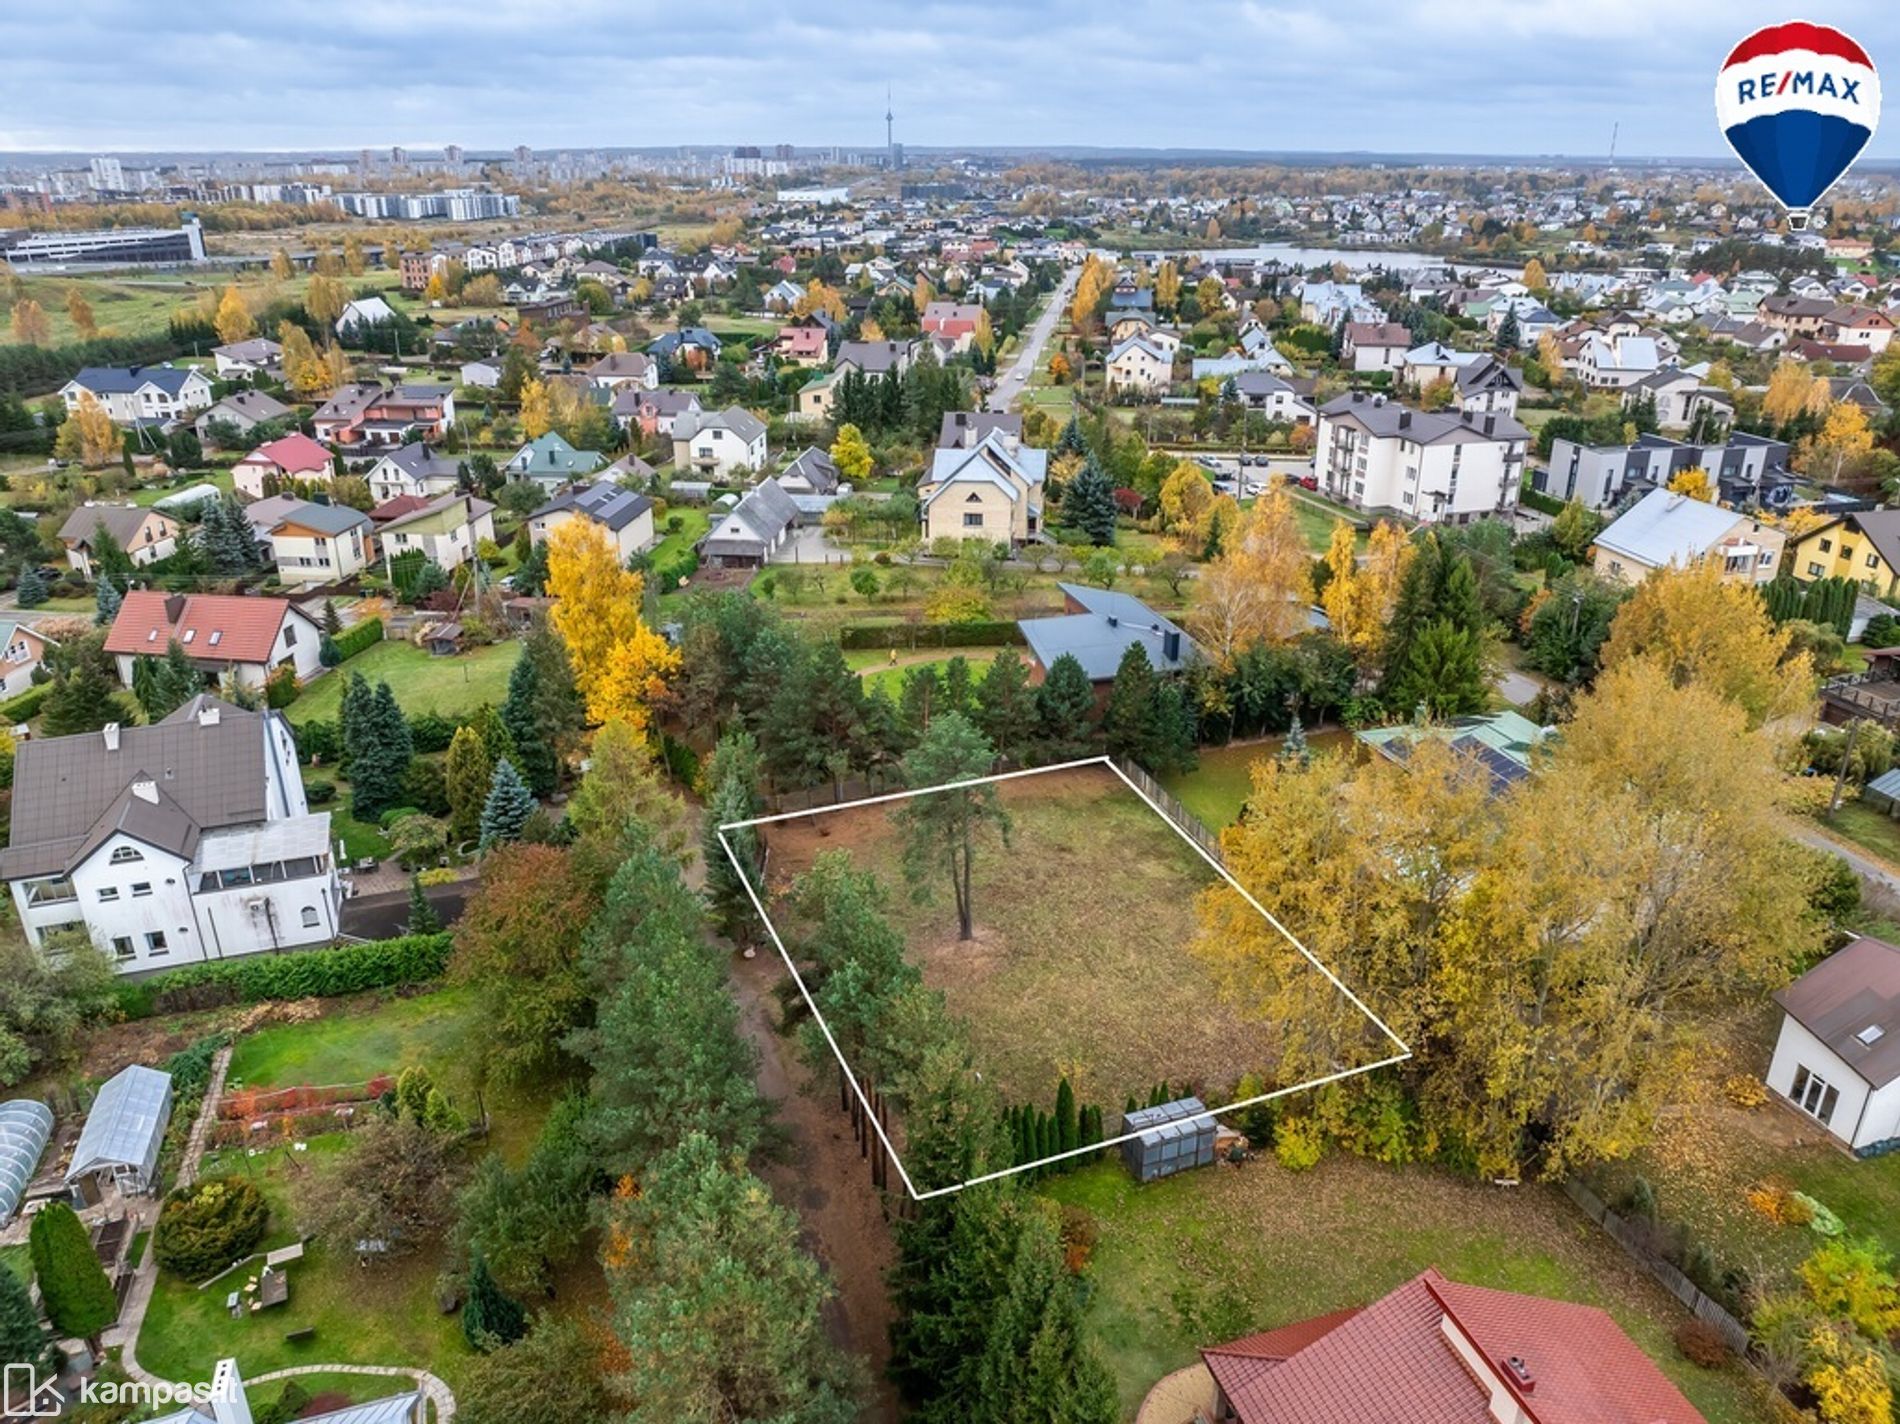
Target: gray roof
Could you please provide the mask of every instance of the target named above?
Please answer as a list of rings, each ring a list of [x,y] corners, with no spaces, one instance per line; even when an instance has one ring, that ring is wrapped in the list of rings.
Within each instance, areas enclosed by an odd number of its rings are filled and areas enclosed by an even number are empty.
[[[1086,611],[1019,622],[1031,651],[1046,671],[1064,654],[1075,656],[1091,682],[1112,680],[1129,645],[1139,643],[1145,648],[1150,664],[1161,672],[1177,672],[1185,667],[1197,649],[1181,628],[1131,595],[1066,583],[1057,585],[1067,598]],[[1174,654],[1168,654],[1172,634]]]
[[[58,536],[61,540],[89,546],[100,524],[124,547],[135,537],[151,511],[140,506],[108,504],[83,504],[72,511],[62,525]]]
[[[371,524],[367,514],[347,506],[338,504],[320,504],[313,501],[298,501],[295,506],[284,511],[272,526],[273,531],[287,523],[294,523],[330,537],[339,536],[359,527],[366,528]]]
[[[155,725],[120,727],[117,751],[109,750],[105,732],[23,741],[16,750],[11,843],[0,855],[0,877],[8,879],[66,873],[117,829],[156,847],[188,858],[203,830],[263,820],[267,813],[266,736],[269,714],[245,711],[202,693]],[[144,779],[155,784],[156,801],[133,795],[132,785]],[[218,716],[210,725],[200,723],[199,712],[216,708]]]
[[[896,369],[909,359],[912,349],[911,342],[885,341],[879,342],[849,341],[841,344],[834,362],[834,367],[853,366],[866,375],[880,375]]]
[[[944,413],[937,442],[938,448],[968,448],[980,443],[994,430],[1021,438],[1023,418],[1019,412],[950,411]]]
[[[724,517],[716,523],[702,545],[704,552],[716,555],[745,555],[760,554],[797,520],[798,509],[790,495],[772,478],[768,478],[752,490]]]
[[[781,479],[797,476],[802,477],[818,495],[836,492],[842,475],[827,452],[815,447],[808,447],[782,471]]]
[[[1869,936],[1850,942],[1774,996],[1777,1002],[1793,1018],[1821,1041],[1876,1090],[1900,1078],[1900,948]]]
[[[281,359],[282,348],[279,342],[266,338],[252,338],[246,340],[214,347],[213,354],[223,356],[231,360],[254,363],[270,363]]]
[[[233,392],[217,401],[205,414],[205,419],[217,421],[219,411],[227,407],[248,418],[257,421],[275,420],[291,414],[291,408],[264,391],[252,389],[244,389]]]
[[[457,462],[447,456],[434,454],[424,442],[411,442],[382,455],[382,459],[393,464],[418,481],[433,477],[454,477],[457,473]]]
[[[43,1102],[24,1099],[0,1102],[0,1226],[10,1220],[35,1173],[54,1124],[53,1114]]]
[[[1685,566],[1703,555],[1739,523],[1746,522],[1744,515],[1665,489],[1653,489],[1597,536],[1597,546],[1629,557],[1646,566],[1660,568],[1675,563]]]
[[[158,387],[173,397],[177,397],[188,379],[195,373],[195,368],[164,365],[121,367],[85,367],[72,378],[74,383],[96,394],[132,394],[149,383]]]
[[[566,490],[535,510],[530,517],[535,518],[562,511],[572,511],[583,515],[615,534],[652,507],[652,501],[643,494],[627,490],[610,481],[601,481],[590,485]]]
[[[1527,439],[1530,431],[1507,415],[1472,416],[1463,412],[1428,412],[1414,410],[1394,400],[1361,392],[1353,392],[1340,396],[1321,407],[1320,415],[1333,420],[1351,420],[1379,439],[1400,437],[1421,445],[1448,442]]]
[[[689,440],[702,430],[724,429],[748,443],[764,435],[767,428],[765,423],[745,409],[734,406],[723,410],[681,414],[674,422],[672,437],[676,440]]]
[[[132,1064],[107,1081],[101,1088],[87,1116],[66,1175],[68,1183],[99,1168],[120,1166],[134,1168],[145,1181],[152,1181],[169,1117],[172,1079],[167,1072]]]

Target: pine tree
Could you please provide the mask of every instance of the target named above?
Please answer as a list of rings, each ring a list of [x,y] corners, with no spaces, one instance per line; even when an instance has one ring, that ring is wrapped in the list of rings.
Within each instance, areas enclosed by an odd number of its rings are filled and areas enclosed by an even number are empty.
[[[320,635],[319,646],[319,664],[326,668],[334,668],[340,665],[342,659],[342,653],[334,637],[328,631]]]
[[[349,756],[354,810],[359,819],[374,821],[386,810],[401,804],[404,780],[414,754],[411,730],[386,680],[355,709],[343,733]]]
[[[920,739],[928,729],[932,717],[942,710],[942,691],[936,666],[925,664],[911,670],[905,677],[899,709],[899,720],[912,741]]]
[[[411,875],[409,910],[405,931],[412,935],[434,934],[441,930],[442,924],[439,914],[427,897],[419,873]]]
[[[1088,447],[1081,431],[1077,415],[1072,413],[1062,430],[1057,442],[1056,448],[1058,452],[1087,456]]]
[[[1160,774],[1191,771],[1195,768],[1198,722],[1179,678],[1158,678],[1154,691],[1151,721],[1150,769]]]
[[[26,609],[32,609],[45,603],[49,595],[46,583],[38,567],[28,562],[22,565],[16,588],[16,600],[19,606]]]
[[[110,580],[124,581],[130,577],[133,571],[132,561],[119,541],[101,521],[96,525],[91,538],[90,562],[94,571],[94,577],[102,582]]]
[[[702,851],[707,896],[714,918],[729,937],[742,941],[749,940],[757,920],[747,886],[726,850],[726,844],[744,866],[746,875],[756,877],[761,862],[756,828],[747,826],[725,831],[722,844],[720,826],[751,819],[759,813],[760,803],[751,776],[756,775],[756,761],[728,756],[721,767],[722,774],[712,796],[704,824]]]
[[[38,1373],[46,1367],[51,1343],[25,1282],[11,1269],[0,1265],[0,1365],[25,1364]]]
[[[1036,694],[1041,738],[1045,755],[1053,761],[1085,755],[1090,750],[1095,703],[1093,686],[1075,655],[1065,653],[1056,660]]]
[[[1123,654],[1109,693],[1102,722],[1107,753],[1150,767],[1156,745],[1155,710],[1156,676],[1142,643],[1132,641]]]
[[[81,658],[66,674],[57,678],[42,705],[40,733],[44,736],[60,736],[98,730],[110,722],[123,719],[117,679],[94,657]]]
[[[1293,718],[1279,753],[1279,762],[1304,770],[1311,765],[1311,751],[1300,719],[1296,713]]]
[[[342,621],[332,599],[326,598],[323,603],[321,614],[321,625],[325,634],[334,637],[343,631]]]
[[[444,760],[444,779],[450,810],[450,823],[453,836],[459,842],[472,841],[480,834],[483,814],[498,762],[490,756],[479,732],[472,726],[464,725],[454,733]]]
[[[1108,546],[1114,544],[1116,511],[1112,490],[1101,468],[1091,456],[1071,482],[1063,497],[1062,516],[1065,526],[1083,532],[1095,546]]]
[[[96,589],[94,622],[96,626],[109,627],[115,620],[122,602],[121,594],[113,579],[101,573]]]
[[[1068,1077],[1064,1076],[1060,1081],[1056,1097],[1055,1120],[1058,1152],[1070,1152],[1079,1145],[1079,1123],[1073,1089]]]
[[[1038,729],[1035,695],[1028,681],[1028,667],[1014,648],[1003,648],[997,652],[977,689],[974,721],[1002,759],[1018,766],[1028,761]]]
[[[466,1299],[461,1313],[463,1333],[470,1346],[481,1353],[512,1344],[527,1332],[527,1316],[521,1305],[505,1293],[495,1281],[480,1250],[473,1251]]]
[[[503,760],[495,766],[489,793],[479,819],[480,845],[484,850],[500,843],[518,840],[524,826],[536,808],[535,800],[511,761]]]
[[[516,763],[531,791],[538,797],[550,796],[556,789],[559,763],[553,740],[538,726],[541,695],[540,671],[529,651],[524,648],[511,670],[506,698],[500,712],[501,719],[512,739]]]
[[[29,1236],[31,1259],[47,1315],[61,1335],[91,1340],[118,1318],[117,1297],[92,1248],[87,1231],[66,1202],[52,1202],[34,1216]]]

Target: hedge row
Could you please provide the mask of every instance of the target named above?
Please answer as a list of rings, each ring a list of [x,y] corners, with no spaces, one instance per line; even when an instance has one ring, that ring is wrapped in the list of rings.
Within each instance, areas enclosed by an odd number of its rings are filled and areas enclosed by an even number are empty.
[[[1025,643],[1019,624],[1008,620],[982,620],[978,621],[913,626],[903,624],[881,625],[850,625],[840,630],[840,646],[846,650],[887,648],[936,647],[947,648]]]
[[[444,976],[449,960],[451,935],[443,933],[405,936],[320,950],[267,954],[189,966],[142,981],[116,986],[120,1007],[128,1018],[227,1004],[335,996],[430,981]]]
[[[1525,506],[1553,516],[1561,514],[1565,506],[1565,501],[1526,486],[1521,492],[1520,503]]]
[[[41,705],[50,694],[55,684],[49,681],[31,687],[0,705],[0,721],[9,725],[30,720],[39,710]]]
[[[381,618],[368,618],[335,635],[332,640],[341,660],[347,660],[384,638],[385,632]]]

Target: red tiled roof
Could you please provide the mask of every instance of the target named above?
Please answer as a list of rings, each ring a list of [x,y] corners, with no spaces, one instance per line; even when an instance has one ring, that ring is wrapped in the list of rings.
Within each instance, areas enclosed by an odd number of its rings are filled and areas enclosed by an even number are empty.
[[[1535,1424],[1706,1424],[1702,1417],[1605,1312],[1589,1307],[1455,1283],[1429,1270],[1356,1314],[1322,1317],[1202,1352],[1204,1361],[1242,1424],[1360,1424],[1368,1419],[1428,1420],[1435,1424],[1494,1424],[1488,1405],[1493,1386],[1506,1390]],[[1462,1336],[1491,1377],[1481,1382],[1450,1337]],[[1513,1357],[1525,1362],[1531,1382],[1518,1384],[1504,1362]]]
[[[332,455],[329,449],[312,438],[301,433],[294,433],[256,447],[240,464],[269,464],[291,474],[315,471],[329,472],[332,462]]]
[[[170,595],[154,590],[137,590],[125,594],[104,646],[108,653],[162,655],[174,636],[193,658],[225,662],[268,663],[280,628],[293,609],[288,599],[229,595]]]
[[[370,512],[370,518],[375,525],[380,526],[389,521],[408,515],[428,506],[430,499],[422,495],[406,494],[397,496],[373,508]]]

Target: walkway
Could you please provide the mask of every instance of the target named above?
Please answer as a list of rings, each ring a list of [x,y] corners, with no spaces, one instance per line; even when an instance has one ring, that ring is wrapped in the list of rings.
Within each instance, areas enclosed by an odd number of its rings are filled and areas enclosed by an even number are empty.
[[[1828,831],[1817,823],[1803,819],[1795,819],[1790,821],[1789,832],[1794,838],[1812,847],[1838,855],[1859,875],[1865,887],[1885,902],[1881,908],[1900,908],[1900,875],[1894,868]]]
[[[261,1384],[303,1375],[324,1374],[345,1374],[408,1378],[421,1390],[431,1404],[433,1424],[451,1424],[456,1414],[456,1399],[444,1381],[426,1370],[399,1367],[333,1364],[312,1364],[285,1368],[264,1373],[247,1380],[247,1385]]]
[[[988,410],[1006,413],[1026,388],[1030,378],[1040,362],[1042,354],[1068,304],[1082,269],[1077,267],[1070,269],[1048,298],[1046,307],[1032,328],[1013,365],[998,377],[995,387],[985,402]]]
[[[193,1125],[176,1176],[176,1187],[189,1187],[195,1182],[209,1130],[216,1120],[233,1052],[233,1044],[227,1043],[215,1052],[198,1116]]]
[[[1163,1377],[1148,1393],[1135,1416],[1135,1424],[1192,1424],[1197,1419],[1214,1417],[1218,1395],[1214,1379],[1204,1363],[1197,1363]]]

